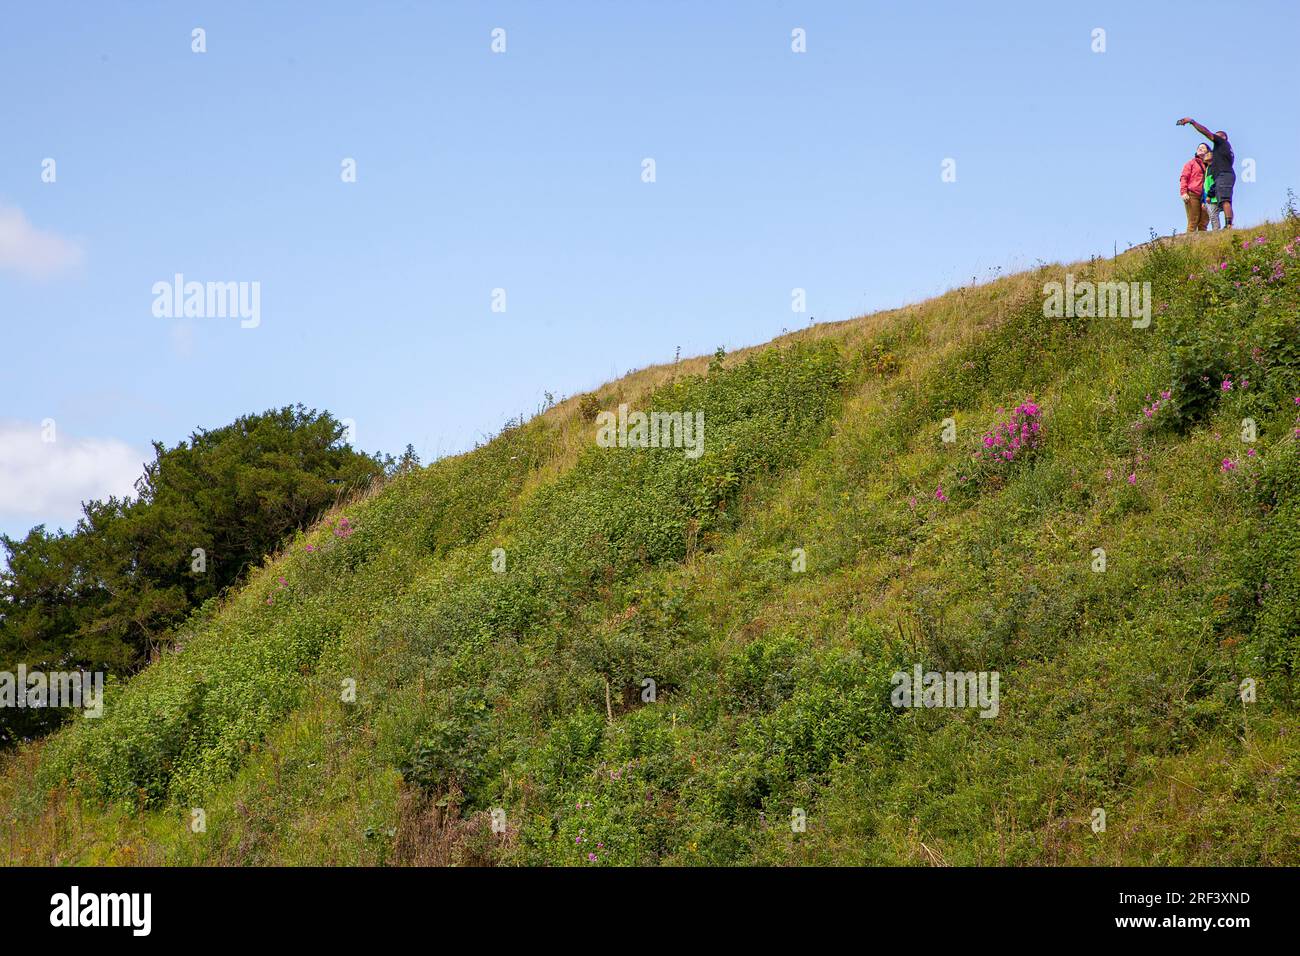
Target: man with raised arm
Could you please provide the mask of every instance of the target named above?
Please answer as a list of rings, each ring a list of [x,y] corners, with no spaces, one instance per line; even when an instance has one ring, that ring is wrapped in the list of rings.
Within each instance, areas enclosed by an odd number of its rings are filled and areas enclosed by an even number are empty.
[[[1235,173],[1233,169],[1234,154],[1225,131],[1211,132],[1207,127],[1189,117],[1184,117],[1177,121],[1178,126],[1190,124],[1202,135],[1210,139],[1212,143],[1212,153],[1209,166],[1212,176],[1216,195],[1225,218],[1224,228],[1231,229],[1233,224],[1233,214],[1232,199],[1235,182]]]

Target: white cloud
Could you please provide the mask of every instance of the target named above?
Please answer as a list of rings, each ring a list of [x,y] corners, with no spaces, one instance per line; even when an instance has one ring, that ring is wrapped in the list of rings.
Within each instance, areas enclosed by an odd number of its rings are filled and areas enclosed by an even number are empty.
[[[80,515],[82,501],[135,494],[134,483],[143,473],[146,455],[117,439],[80,438],[67,435],[56,427],[53,443],[44,441],[41,425],[0,419],[0,523],[12,527],[45,523],[48,531],[61,526],[70,530]]]
[[[50,278],[73,269],[82,262],[82,248],[76,243],[51,232],[35,229],[20,209],[0,206],[0,267],[36,279]]]

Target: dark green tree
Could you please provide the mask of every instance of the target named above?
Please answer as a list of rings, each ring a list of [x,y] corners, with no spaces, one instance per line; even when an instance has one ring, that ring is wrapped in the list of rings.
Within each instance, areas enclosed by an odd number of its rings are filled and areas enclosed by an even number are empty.
[[[21,661],[30,670],[102,669],[122,675],[139,668],[193,610],[235,582],[295,530],[311,524],[343,495],[384,474],[384,460],[356,451],[342,441],[346,428],[328,412],[309,411],[299,405],[247,416],[216,430],[199,430],[173,448],[154,442],[155,456],[136,485],[137,497],[87,502],[74,532],[50,534],[40,525],[20,539],[0,535],[9,565],[0,575],[0,670],[14,671]],[[47,729],[64,716],[56,712],[0,709],[0,744]],[[201,549],[203,570],[195,571],[196,549]]]

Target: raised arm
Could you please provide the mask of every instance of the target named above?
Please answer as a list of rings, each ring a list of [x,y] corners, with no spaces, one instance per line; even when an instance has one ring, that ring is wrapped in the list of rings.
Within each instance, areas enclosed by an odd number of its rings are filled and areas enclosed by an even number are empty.
[[[1214,134],[1203,125],[1197,122],[1193,119],[1189,117],[1185,117],[1177,121],[1177,125],[1185,125],[1190,124],[1202,135],[1206,137],[1212,142],[1214,138]]]

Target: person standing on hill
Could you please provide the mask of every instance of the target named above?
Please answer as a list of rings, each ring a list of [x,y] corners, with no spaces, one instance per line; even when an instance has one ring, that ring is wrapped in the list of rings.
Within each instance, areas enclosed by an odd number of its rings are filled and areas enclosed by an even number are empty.
[[[1231,229],[1233,225],[1233,188],[1235,184],[1234,154],[1225,131],[1211,132],[1208,128],[1189,117],[1184,117],[1177,121],[1177,125],[1191,125],[1201,134],[1210,138],[1213,145],[1213,151],[1210,168],[1215,186],[1216,194],[1225,219],[1224,228]]]
[[[1197,146],[1195,155],[1183,167],[1179,178],[1180,196],[1184,204],[1187,218],[1187,230],[1188,234],[1207,229],[1209,217],[1208,211],[1203,204],[1204,179],[1209,148],[1204,142]]]
[[[1212,157],[1208,162],[1205,174],[1203,190],[1204,196],[1204,207],[1208,214],[1209,230],[1213,231],[1222,229],[1223,225],[1221,217],[1222,213],[1217,196],[1213,175],[1211,171]]]

